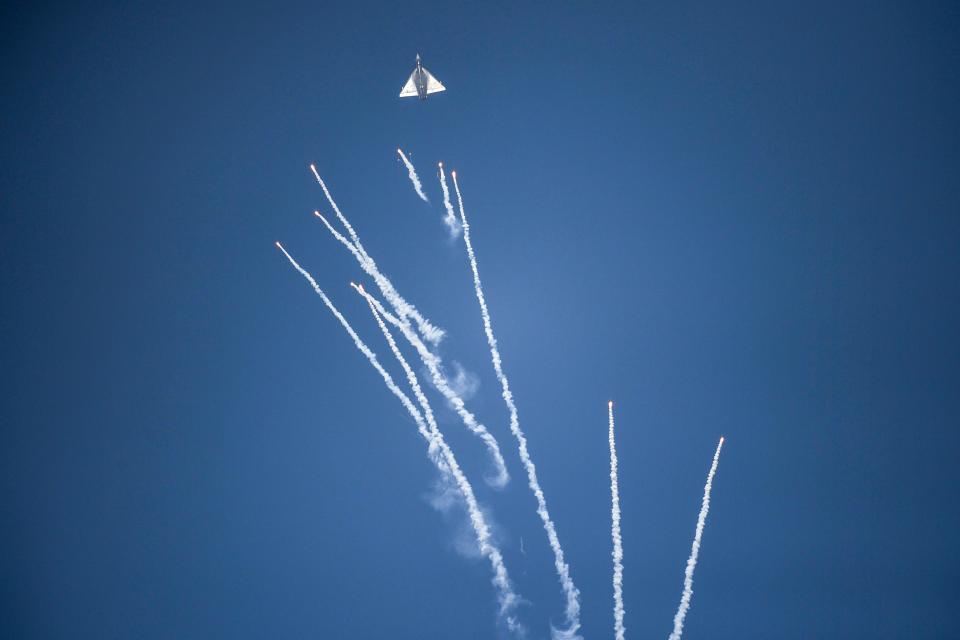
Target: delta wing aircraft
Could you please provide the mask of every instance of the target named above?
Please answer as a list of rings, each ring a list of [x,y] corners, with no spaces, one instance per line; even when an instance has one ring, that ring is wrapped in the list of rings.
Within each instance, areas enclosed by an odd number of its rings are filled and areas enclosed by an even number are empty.
[[[416,55],[416,66],[400,93],[398,97],[408,97],[417,96],[422,100],[426,100],[428,94],[445,91],[445,87],[422,66],[419,54]]]

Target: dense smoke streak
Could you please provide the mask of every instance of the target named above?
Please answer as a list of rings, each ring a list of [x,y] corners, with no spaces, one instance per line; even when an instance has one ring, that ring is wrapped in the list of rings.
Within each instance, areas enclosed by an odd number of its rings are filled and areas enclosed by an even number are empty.
[[[428,350],[426,346],[409,325],[402,322],[387,311],[380,302],[363,289],[355,286],[360,293],[367,299],[368,303],[375,306],[380,315],[400,330],[411,345],[415,347],[422,361],[427,368],[434,385],[457,412],[466,426],[484,442],[496,466],[497,475],[488,481],[493,487],[500,488],[505,486],[509,480],[509,475],[497,441],[484,425],[479,423],[471,412],[466,409],[464,402],[450,386],[440,368],[441,362],[440,358]]]
[[[337,205],[324,182],[317,171],[314,164],[310,164],[310,168],[321,187],[327,199],[337,216],[348,232],[353,241],[353,244],[358,251],[365,259],[370,260],[369,256],[366,252],[361,243],[357,234],[350,223],[342,213]]]
[[[701,510],[698,517],[691,553],[688,559],[685,571],[684,586],[679,607],[674,619],[674,628],[668,640],[680,640],[685,617],[689,609],[693,591],[692,588],[694,571],[697,563],[702,535],[709,509],[713,478],[716,472],[724,439],[721,437],[715,452],[704,489]]]
[[[477,501],[471,485],[461,469],[452,451],[447,444],[435,420],[432,410],[415,374],[399,349],[391,333],[378,312],[372,300],[364,291],[362,286],[354,285],[358,292],[365,297],[373,315],[393,353],[402,367],[427,420],[433,438],[465,501],[470,520],[475,533],[481,554],[488,558],[493,568],[494,574],[493,582],[497,590],[501,616],[512,631],[522,634],[523,629],[516,619],[514,613],[516,607],[520,600],[513,590],[501,553],[493,541],[489,528]]]
[[[331,234],[347,248],[354,256],[364,271],[372,277],[384,296],[394,308],[399,316],[406,322],[408,318],[412,318],[417,325],[419,331],[426,339],[436,346],[444,336],[444,331],[431,323],[411,304],[406,301],[396,290],[389,279],[379,270],[373,259],[332,227],[330,223],[316,210],[314,213],[324,224]],[[346,220],[341,214],[341,220]]]
[[[282,251],[292,265],[310,284],[331,312],[339,321],[357,347],[380,374],[389,390],[400,400],[417,425],[419,433],[428,442],[428,456],[445,479],[453,478],[465,500],[481,552],[490,560],[494,573],[493,583],[497,589],[501,615],[511,631],[522,635],[523,630],[512,614],[520,600],[513,589],[499,550],[491,542],[489,528],[468,481],[463,474],[455,457],[430,416],[431,421],[429,429],[421,414],[380,363],[375,354],[360,338],[349,323],[319,286],[313,277],[294,260],[278,241],[275,245]],[[412,372],[400,356],[391,337],[387,338],[409,376]],[[390,333],[377,317],[386,336]],[[430,407],[425,404],[425,411]],[[412,384],[416,383],[415,375]]]
[[[463,235],[472,272],[475,291],[480,307],[482,319],[494,369],[502,388],[502,395],[510,414],[510,429],[518,442],[519,454],[527,473],[529,485],[537,501],[537,512],[541,519],[554,555],[556,571],[566,598],[565,615],[566,629],[552,629],[553,637],[557,639],[570,640],[581,637],[576,633],[580,626],[579,615],[580,611],[579,592],[572,580],[556,530],[547,508],[545,497],[538,480],[535,466],[528,451],[526,438],[520,427],[517,411],[507,377],[502,370],[502,362],[482,288],[477,262],[470,238],[469,225],[465,215],[462,198],[454,170],[452,176],[458,199]]]
[[[608,405],[609,423],[609,432],[611,497],[612,504],[611,509],[613,552],[612,551],[613,563],[614,615],[616,640],[624,640],[625,635],[624,618],[625,613],[622,594],[623,582],[623,553],[620,523],[621,517],[618,483],[618,462],[615,443],[614,428],[613,401],[609,401]]]
[[[418,196],[424,201],[429,203],[429,200],[423,191],[422,185],[413,165],[409,160],[402,150],[398,148],[397,151],[408,171],[409,178]]]
[[[339,311],[316,282],[314,278],[296,262],[278,241],[275,245],[281,250],[292,265],[309,283],[331,312],[335,316],[352,339],[359,350],[365,355],[372,365],[382,376],[389,390],[397,397],[412,416],[417,424],[419,432],[428,441],[432,460],[439,451],[433,441],[433,437],[420,416],[416,408],[409,399],[394,382],[391,376],[382,366],[376,356],[359,337],[345,318]]]
[[[450,195],[446,180],[442,161],[439,165],[439,174],[443,195],[444,204],[446,211],[446,216],[443,221],[447,225],[451,238],[457,238],[461,232],[461,227],[457,219],[452,205],[450,199]]]

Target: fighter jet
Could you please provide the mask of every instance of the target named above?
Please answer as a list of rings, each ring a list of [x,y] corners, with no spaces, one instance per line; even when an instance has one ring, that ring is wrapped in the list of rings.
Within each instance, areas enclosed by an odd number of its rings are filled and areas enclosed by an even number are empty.
[[[416,55],[416,67],[411,74],[408,80],[400,92],[399,97],[407,97],[418,96],[422,100],[426,100],[428,94],[444,91],[445,87],[424,68],[421,66],[421,62],[419,54]]]

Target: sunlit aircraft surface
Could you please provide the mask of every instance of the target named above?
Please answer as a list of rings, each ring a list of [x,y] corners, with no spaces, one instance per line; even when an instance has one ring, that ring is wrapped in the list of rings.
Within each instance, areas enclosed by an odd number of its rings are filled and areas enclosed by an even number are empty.
[[[419,54],[416,55],[416,67],[403,87],[399,95],[401,97],[408,97],[417,96],[422,100],[426,100],[428,94],[444,91],[445,87],[422,66]]]

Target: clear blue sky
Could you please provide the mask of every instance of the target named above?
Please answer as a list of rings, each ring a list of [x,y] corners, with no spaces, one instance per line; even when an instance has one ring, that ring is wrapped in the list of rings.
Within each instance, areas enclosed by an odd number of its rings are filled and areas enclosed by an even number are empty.
[[[677,603],[705,476],[718,436],[726,436],[685,635],[690,638],[958,638],[957,465],[960,448],[960,180],[960,13],[953,3],[574,4],[570,3],[105,3],[87,6],[20,3],[0,10],[2,76],[0,319],[3,396],[0,414],[0,636],[32,639],[493,638],[498,636],[488,565],[457,551],[464,519],[429,506],[434,474],[412,422],[273,243],[278,238],[317,278],[376,351],[389,355],[366,309],[346,285],[361,272],[309,213],[328,208],[307,167],[315,162],[370,251],[404,294],[451,333],[441,352],[476,375],[481,387],[470,404],[500,440],[515,481],[500,494],[483,486],[484,450],[437,401],[443,427],[493,519],[534,639],[562,616],[561,596],[491,369],[462,244],[445,238],[435,162],[458,168],[498,338],[544,489],[582,598],[585,637],[613,637],[606,401],[617,400],[628,638],[667,637]],[[417,54],[449,90],[424,102],[396,98]],[[398,145],[411,152],[433,204],[418,201],[394,152]]]

